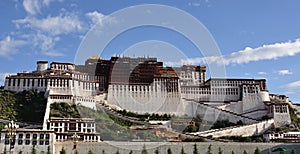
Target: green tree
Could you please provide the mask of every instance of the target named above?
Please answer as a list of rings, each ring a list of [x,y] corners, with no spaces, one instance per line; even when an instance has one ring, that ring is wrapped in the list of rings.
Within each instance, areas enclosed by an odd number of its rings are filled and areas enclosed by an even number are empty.
[[[118,151],[114,154],[120,154],[119,150],[116,150]]]
[[[79,154],[77,150],[75,150],[74,154]]]
[[[60,152],[60,154],[66,154],[66,151],[63,146]]]
[[[167,154],[172,154],[172,150],[171,152],[170,146],[167,150]]]
[[[145,144],[143,146],[142,154],[147,154],[147,150]]]
[[[130,150],[129,154],[133,154],[133,152],[134,151]]]
[[[36,154],[36,152],[35,145],[33,145],[32,149],[31,154]]]
[[[6,145],[4,148],[4,153],[2,154],[7,154]]]
[[[296,154],[295,149],[292,149],[291,154]]]
[[[47,148],[47,154],[51,154],[50,147],[49,145]]]
[[[102,153],[102,154],[106,154],[105,150],[103,148]]]
[[[87,154],[93,154],[92,150],[90,148]]]
[[[231,154],[235,154],[233,150],[231,153]]]
[[[218,154],[223,154],[223,152],[220,146],[218,149]]]
[[[210,144],[208,148],[208,152],[207,150],[206,154],[212,154],[211,149],[212,145]]]
[[[181,149],[181,154],[186,154],[184,150],[183,145]]]
[[[254,152],[254,154],[261,154],[261,152],[259,148],[257,146]]]
[[[244,150],[243,154],[248,154],[246,150]]]
[[[196,143],[195,142],[194,147],[193,154],[199,154]]]
[[[20,150],[18,154],[22,154],[22,150],[21,152]]]
[[[157,148],[154,153],[157,154],[159,154],[159,149]]]

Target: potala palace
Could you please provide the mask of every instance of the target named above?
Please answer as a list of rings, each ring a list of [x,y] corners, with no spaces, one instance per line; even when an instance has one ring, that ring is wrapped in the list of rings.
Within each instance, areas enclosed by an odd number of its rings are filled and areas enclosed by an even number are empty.
[[[6,76],[4,90],[19,92],[25,90],[44,91],[47,98],[47,107],[44,119],[43,129],[47,130],[47,122],[49,118],[50,104],[56,102],[67,102],[73,104],[80,104],[95,109],[97,104],[105,104],[117,110],[125,110],[138,113],[149,113],[168,114],[181,116],[184,115],[192,117],[199,115],[204,119],[208,121],[213,121],[227,119],[232,122],[242,121],[247,127],[235,129],[230,129],[232,135],[238,135],[240,134],[248,136],[261,133],[273,126],[277,127],[291,123],[288,106],[292,105],[287,96],[274,94],[269,94],[265,79],[240,79],[214,78],[206,79],[206,66],[184,65],[180,67],[164,67],[163,62],[159,62],[156,58],[152,58],[140,57],[136,58],[126,57],[111,57],[108,61],[95,56],[85,61],[85,65],[77,65],[70,63],[52,62],[49,66],[47,61],[37,61],[37,70],[30,72],[21,72],[14,75]],[[199,132],[198,135],[206,135],[220,136],[226,132]],[[267,116],[267,120],[261,120]]]

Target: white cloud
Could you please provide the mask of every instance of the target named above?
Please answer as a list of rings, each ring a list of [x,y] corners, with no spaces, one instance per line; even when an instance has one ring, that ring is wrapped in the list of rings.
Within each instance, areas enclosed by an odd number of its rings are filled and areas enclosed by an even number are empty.
[[[259,72],[256,74],[263,75],[268,74],[265,72]]]
[[[90,29],[90,27],[97,23],[101,26],[105,17],[108,17],[97,11],[89,12],[83,15],[82,17],[79,13],[69,12],[63,8],[58,15],[54,16],[50,15],[41,19],[39,16],[34,16],[35,14],[40,13],[41,8],[45,6],[49,6],[51,2],[58,1],[64,1],[62,0],[52,0],[30,1],[24,0],[23,3],[25,10],[30,14],[22,19],[13,20],[13,22],[19,31],[18,36],[26,40],[28,44],[31,44],[34,51],[38,51],[45,55],[50,56],[61,56],[65,55],[56,50],[56,46],[64,39],[66,35],[73,34],[80,36]],[[111,22],[112,19],[108,18],[107,22]],[[22,32],[26,30],[26,33]]]
[[[297,81],[296,81],[286,84],[282,86],[281,87],[285,89],[285,90],[284,94],[288,95],[291,94],[295,94],[300,92],[300,80],[299,80]]]
[[[79,18],[76,14],[68,13],[60,14],[60,15],[56,16],[49,16],[45,18],[41,19],[38,19],[34,17],[27,16],[26,18],[13,21],[16,25],[18,27],[23,26],[26,28],[30,28],[34,30],[38,30],[44,32],[45,32],[51,35],[68,34],[74,32],[79,32],[83,30],[83,22],[81,22]]]
[[[50,6],[48,5],[52,2],[58,1],[59,2],[63,2],[65,0],[44,0],[43,3],[44,4],[47,6]]]
[[[191,6],[197,7],[201,6],[201,4],[197,2],[189,2],[188,5]]]
[[[279,70],[278,73],[280,75],[288,75],[293,74],[291,71],[287,70]]]
[[[44,53],[44,55],[52,57],[57,57],[64,56],[64,54],[60,52],[52,51],[48,51]]]
[[[64,0],[42,0],[44,1],[40,0],[24,0],[23,2],[23,6],[26,12],[31,15],[35,15],[41,13],[41,10],[43,6],[50,6],[48,5],[52,2],[58,1],[61,2]]]
[[[297,81],[287,84],[287,88],[291,89],[289,90],[294,90],[299,89],[300,91],[300,80],[298,81]]]
[[[58,52],[54,50],[54,48],[56,44],[60,39],[60,37],[56,36],[48,36],[41,33],[37,33],[36,35],[29,36],[34,39],[32,41],[33,45],[39,49],[41,49],[42,53],[43,54],[49,56],[63,56],[63,54]]]
[[[41,1],[39,0],[24,0],[23,2],[23,6],[26,12],[30,14],[30,15],[34,15],[38,13],[40,13]]]
[[[101,24],[105,16],[103,14],[96,11],[92,12],[90,12],[86,13],[86,15],[92,22],[92,24]]]
[[[247,47],[243,50],[231,53],[231,54],[223,56],[215,56],[200,58],[202,57],[193,58],[185,60],[182,60],[182,63],[198,64],[205,61],[209,63],[213,63],[221,65],[240,64],[248,63],[254,61],[266,60],[277,59],[282,57],[293,56],[299,53],[300,53],[300,39],[298,39],[293,42],[289,41],[290,42],[277,43],[268,45],[264,45],[260,47],[254,48]]]
[[[17,74],[15,73],[0,73],[0,86],[3,85],[4,85],[5,81],[5,77],[11,74]]]
[[[26,41],[20,40],[14,40],[14,39],[10,37],[12,36],[7,36],[5,39],[1,40],[0,41],[0,56],[6,57],[10,57],[9,56],[17,53],[19,47],[24,45],[27,44]]]

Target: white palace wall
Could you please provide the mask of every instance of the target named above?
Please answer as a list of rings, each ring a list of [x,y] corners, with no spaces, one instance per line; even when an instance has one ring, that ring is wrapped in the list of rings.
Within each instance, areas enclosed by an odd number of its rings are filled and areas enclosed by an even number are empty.
[[[241,136],[245,137],[249,136],[258,135],[263,133],[267,130],[268,130],[274,126],[274,119],[270,119],[268,120],[262,121],[260,122],[247,125],[243,126],[238,126],[226,128],[215,130],[211,130],[204,132],[195,133],[195,134],[199,134],[201,136],[210,136],[210,135],[214,137],[231,136]]]
[[[250,124],[255,122],[257,121],[246,117],[240,116],[232,112],[227,111],[216,108],[208,105],[197,103],[193,101],[183,100],[184,112],[186,115],[195,117],[198,115],[203,119],[207,121],[214,122],[215,122],[218,120],[228,120],[233,123],[236,123],[241,120],[244,124]]]
[[[181,100],[179,91],[168,92],[164,86],[163,87],[161,83],[155,82],[153,84],[147,85],[133,85],[117,84],[113,84],[109,85],[108,90],[108,104],[117,106],[130,111],[140,113],[142,114],[147,113],[154,113],[163,114],[165,113],[179,115],[183,114],[181,110]]]

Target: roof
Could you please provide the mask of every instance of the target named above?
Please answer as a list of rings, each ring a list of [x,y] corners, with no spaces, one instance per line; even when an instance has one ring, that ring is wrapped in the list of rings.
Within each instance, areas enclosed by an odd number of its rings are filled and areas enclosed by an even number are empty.
[[[88,121],[94,121],[94,119],[90,118],[64,118],[56,117],[52,117],[48,120],[51,121],[66,121],[73,120]]]
[[[247,78],[249,79],[239,78],[211,78],[207,80],[207,82],[213,80],[223,80],[238,81],[266,81],[266,79],[251,79]]]
[[[37,61],[37,64],[42,63],[48,63],[48,61]]]
[[[55,131],[53,130],[49,130],[35,129],[29,129],[23,128],[19,128],[15,131],[20,132],[44,132],[51,133]],[[1,132],[6,132],[9,130],[5,129],[2,129]]]
[[[63,62],[53,62],[49,65],[56,64],[60,64],[71,65],[75,65],[73,63]]]

